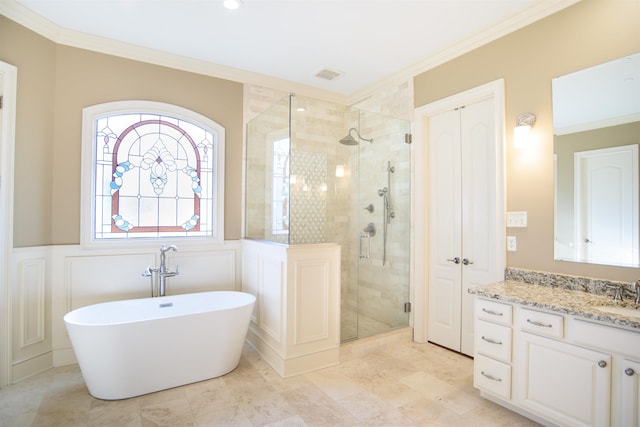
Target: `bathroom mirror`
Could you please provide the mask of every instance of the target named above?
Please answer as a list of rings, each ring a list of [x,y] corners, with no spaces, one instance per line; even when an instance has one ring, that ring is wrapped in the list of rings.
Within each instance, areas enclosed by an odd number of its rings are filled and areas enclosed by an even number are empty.
[[[634,267],[640,267],[638,148],[640,141],[640,53],[632,55],[556,78],[552,80],[555,174],[555,230],[554,255],[556,260]]]

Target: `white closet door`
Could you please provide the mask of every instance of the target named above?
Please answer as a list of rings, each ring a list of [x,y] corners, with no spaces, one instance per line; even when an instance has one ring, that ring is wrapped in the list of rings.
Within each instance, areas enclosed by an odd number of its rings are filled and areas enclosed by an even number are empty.
[[[469,287],[496,282],[498,276],[496,257],[496,205],[496,183],[497,177],[495,124],[493,99],[488,99],[467,106],[461,110],[462,172],[462,227],[461,231],[462,251],[461,350],[463,354],[474,355],[474,346],[473,297],[468,292]]]
[[[429,265],[428,340],[460,352],[461,312],[461,273],[460,269],[461,251],[461,191],[460,120],[459,110],[439,114],[429,118],[429,164],[430,188]]]
[[[496,219],[497,215],[496,182],[498,170],[496,160],[495,117],[492,99],[486,99],[455,110],[429,117],[429,174],[430,178],[429,275],[428,340],[468,355],[473,355],[473,300],[467,290],[470,286],[495,282],[501,274],[496,271]]]

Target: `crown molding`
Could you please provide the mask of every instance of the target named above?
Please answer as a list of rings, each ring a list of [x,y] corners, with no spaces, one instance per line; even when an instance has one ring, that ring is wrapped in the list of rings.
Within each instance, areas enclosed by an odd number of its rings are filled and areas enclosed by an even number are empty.
[[[583,0],[546,0],[538,2],[530,8],[514,15],[510,18],[488,28],[484,31],[446,48],[404,69],[360,90],[355,92],[347,97],[348,104],[351,105],[392,84],[405,81],[467,53],[544,18],[582,1]]]
[[[142,47],[101,37],[62,28],[32,11],[14,0],[0,0],[0,14],[56,43],[181,70],[242,83],[256,85],[299,94],[341,104],[352,105],[368,97],[382,89],[407,80],[488,43],[581,1],[582,0],[546,0],[537,2],[530,8],[467,39],[446,48],[404,69],[349,95],[345,95],[257,73]]]
[[[265,75],[227,66],[143,47],[98,36],[62,28],[22,5],[14,0],[0,0],[0,14],[31,30],[55,43],[157,65],[241,83],[262,86],[303,95],[341,104],[346,104],[346,97],[341,94]]]

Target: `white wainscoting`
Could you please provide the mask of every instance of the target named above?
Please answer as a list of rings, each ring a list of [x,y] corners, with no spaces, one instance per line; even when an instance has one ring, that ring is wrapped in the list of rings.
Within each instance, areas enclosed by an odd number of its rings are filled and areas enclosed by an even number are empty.
[[[289,246],[260,241],[244,240],[243,245],[243,291],[254,294],[257,301],[248,336],[248,340],[268,363],[283,377],[287,377],[334,365],[339,362],[340,326],[340,246],[336,244],[314,244]]]
[[[11,324],[12,338],[11,342],[12,350],[12,356],[10,374],[10,382],[16,382],[35,373],[42,371],[52,366],[52,358],[51,349],[52,345],[51,328],[51,293],[49,265],[50,251],[47,247],[15,249],[12,256],[13,266],[11,297]]]
[[[159,244],[143,248],[112,250],[87,250],[77,245],[18,248],[13,251],[12,319],[13,351],[11,382],[15,382],[48,368],[77,362],[62,319],[64,315],[75,308],[102,302],[151,296],[150,279],[140,275],[149,266],[156,268],[159,264]],[[204,249],[200,246],[191,248],[184,244],[179,246],[179,251],[167,253],[168,265],[172,270],[179,266],[179,275],[167,280],[167,295],[218,290],[242,290],[241,242],[229,241]]]

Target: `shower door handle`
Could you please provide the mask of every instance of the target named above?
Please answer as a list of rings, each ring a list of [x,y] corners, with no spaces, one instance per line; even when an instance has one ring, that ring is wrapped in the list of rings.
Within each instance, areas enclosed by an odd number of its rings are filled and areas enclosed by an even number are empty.
[[[359,241],[359,258],[364,259],[368,259],[370,258],[371,246],[370,237],[369,233],[365,232],[364,232],[360,234]],[[366,239],[366,244],[367,250],[366,254],[363,254],[363,249],[364,245],[363,243],[363,239]]]

